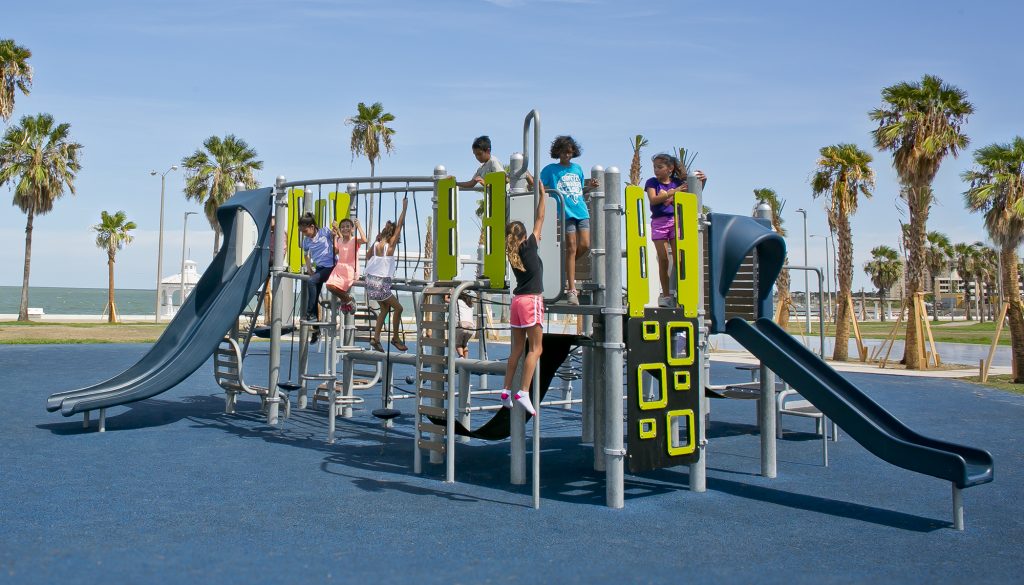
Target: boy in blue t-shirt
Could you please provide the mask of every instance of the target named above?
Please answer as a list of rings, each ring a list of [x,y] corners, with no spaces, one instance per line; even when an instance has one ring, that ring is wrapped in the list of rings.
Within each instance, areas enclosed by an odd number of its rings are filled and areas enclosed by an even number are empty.
[[[581,155],[581,147],[571,136],[557,136],[551,145],[550,156],[560,162],[546,165],[540,173],[540,179],[545,188],[558,190],[564,198],[566,223],[565,234],[565,247],[567,270],[567,299],[570,304],[579,305],[575,280],[576,260],[589,252],[590,246],[590,217],[584,195],[598,186],[594,179],[585,179],[582,168],[570,160]]]

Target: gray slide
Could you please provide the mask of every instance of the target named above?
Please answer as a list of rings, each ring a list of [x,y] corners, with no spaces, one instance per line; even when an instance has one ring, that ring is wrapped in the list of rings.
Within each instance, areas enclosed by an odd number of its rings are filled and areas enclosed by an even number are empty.
[[[206,362],[268,276],[270,259],[269,240],[271,212],[273,208],[273,189],[265,188],[236,194],[218,209],[217,215],[224,237],[224,244],[200,279],[195,288],[154,346],[135,364],[120,374],[104,382],[80,389],[52,394],[47,401],[47,411],[59,411],[65,416],[134,402],[155,396],[177,385]],[[234,222],[239,209],[250,214],[257,227],[256,246],[242,262],[236,263],[234,257],[235,239],[242,236]]]

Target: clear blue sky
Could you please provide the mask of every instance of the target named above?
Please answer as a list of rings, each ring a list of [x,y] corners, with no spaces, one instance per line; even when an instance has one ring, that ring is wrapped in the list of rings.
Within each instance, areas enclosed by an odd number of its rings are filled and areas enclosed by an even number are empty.
[[[808,184],[820,146],[850,141],[875,154],[878,182],[874,200],[863,202],[853,222],[855,241],[855,288],[870,286],[860,269],[871,247],[884,243],[895,247],[901,216],[890,156],[873,151],[867,112],[879,104],[882,87],[933,73],[967,91],[977,110],[966,127],[972,148],[1024,135],[1019,30],[1024,10],[1018,2],[762,2],[619,2],[595,0],[518,0],[421,2],[214,0],[155,3],[118,1],[42,2],[7,5],[1,35],[32,49],[35,80],[31,96],[17,98],[15,117],[47,111],[72,126],[72,136],[85,146],[77,192],[36,221],[31,283],[38,286],[106,286],[105,254],[94,246],[91,228],[102,210],[124,210],[139,226],[135,243],[118,255],[118,288],[154,287],[160,180],[148,171],[164,170],[197,148],[207,136],[233,133],[250,142],[266,165],[259,180],[269,186],[278,174],[294,179],[368,174],[367,162],[349,157],[347,118],[360,102],[380,101],[396,118],[396,152],[380,161],[377,174],[427,174],[440,163],[463,179],[477,167],[468,147],[475,136],[489,133],[502,160],[520,148],[523,117],[532,107],[541,111],[543,139],[570,132],[583,144],[582,167],[615,165],[628,172],[631,137],[640,132],[651,140],[647,155],[679,145],[699,151],[697,166],[710,175],[706,196],[715,211],[749,213],[754,187],[773,187],[787,200],[790,254],[799,261],[804,254],[798,207],[810,209],[809,232],[827,233],[820,201],[812,201]],[[970,166],[970,152],[944,164],[934,184],[938,202],[928,226],[962,242],[984,239],[980,218],[963,211],[959,173]],[[21,284],[25,215],[8,206],[0,216],[0,286]],[[181,171],[167,175],[165,275],[178,272],[183,212],[200,210],[182,195]],[[190,219],[190,255],[204,267],[212,254],[212,232],[202,219]],[[824,247],[811,239],[810,263],[824,263]]]

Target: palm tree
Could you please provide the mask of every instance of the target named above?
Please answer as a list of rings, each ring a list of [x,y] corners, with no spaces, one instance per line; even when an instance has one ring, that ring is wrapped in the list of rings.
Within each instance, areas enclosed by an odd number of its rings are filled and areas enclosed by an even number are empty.
[[[0,39],[0,118],[7,122],[13,114],[16,89],[24,95],[28,97],[32,83],[33,71],[27,60],[32,56],[31,51],[16,44],[12,39]]]
[[[786,202],[778,196],[772,188],[758,188],[753,190],[755,201],[763,201],[769,204],[772,214],[771,221],[774,231],[784,238],[788,232],[783,226],[784,221],[781,214]],[[790,309],[793,304],[790,291],[790,274],[788,270],[782,270],[776,282],[777,292],[779,300],[779,312],[776,319],[778,324],[785,329],[788,324],[790,315]],[[788,264],[788,256],[783,264]]]
[[[108,323],[114,323],[118,321],[114,291],[114,266],[116,253],[132,242],[134,237],[130,232],[137,227],[135,223],[128,220],[124,211],[119,211],[112,215],[105,211],[101,211],[101,222],[93,227],[96,234],[96,246],[106,251],[108,260],[108,301],[106,309],[108,313]]]
[[[633,155],[630,170],[630,185],[640,185],[640,181],[642,177],[641,160],[641,149],[648,146],[649,142],[643,135],[638,134],[629,142],[633,150]]]
[[[203,144],[204,149],[197,149],[192,155],[184,157],[181,163],[185,173],[185,196],[202,204],[207,219],[214,232],[214,255],[219,251],[221,233],[220,226],[216,216],[217,209],[235,193],[235,182],[242,182],[248,190],[258,186],[254,171],[263,169],[263,162],[256,159],[258,153],[243,140],[230,133],[223,138],[212,136],[206,139]]]
[[[869,118],[879,124],[873,132],[875,145],[878,149],[892,151],[893,165],[901,181],[901,193],[907,204],[910,216],[910,241],[907,271],[908,277],[907,295],[911,298],[924,288],[925,252],[925,237],[929,212],[933,199],[932,182],[944,158],[950,154],[956,157],[959,151],[967,147],[969,139],[961,130],[973,108],[964,91],[945,83],[938,77],[925,75],[920,82],[902,82],[882,89],[883,106],[870,112]],[[920,341],[910,319],[906,332],[905,359],[908,368],[917,369],[921,367],[918,352]]]
[[[964,283],[964,292],[965,316],[968,321],[974,320],[974,314],[968,293],[967,283],[973,282],[976,266],[977,251],[974,245],[962,242],[958,242],[953,247],[954,260],[956,269],[961,281]]]
[[[859,196],[870,198],[874,183],[874,171],[870,168],[873,157],[853,144],[838,144],[821,148],[817,168],[811,182],[812,194],[815,198],[824,194],[828,196],[827,208],[830,225],[834,227],[838,237],[838,285],[836,321],[836,335],[833,359],[844,360],[848,359],[849,325],[851,317],[847,300],[851,294],[853,270],[853,250],[852,233],[849,219],[857,210]]]
[[[0,144],[0,186],[11,183],[14,189],[13,204],[27,215],[23,280],[18,321],[27,321],[28,295],[34,217],[51,211],[56,200],[63,196],[66,189],[74,194],[76,173],[80,170],[79,155],[82,146],[70,140],[70,124],[55,124],[53,117],[48,114],[40,114],[34,117],[25,115],[17,125],[8,128]]]
[[[871,250],[872,260],[864,264],[863,270],[870,277],[872,284],[878,289],[881,306],[881,321],[885,322],[887,313],[886,300],[887,294],[902,276],[902,264],[897,251],[888,246],[880,245]]]
[[[1024,138],[1017,136],[1010,144],[994,144],[978,149],[973,156],[977,168],[963,173],[961,177],[971,185],[965,193],[966,206],[970,211],[983,213],[986,231],[999,248],[999,258],[1002,270],[1002,296],[1007,308],[1012,345],[1015,383],[1024,383],[1024,307],[1019,290],[1019,280],[1017,248],[1024,242]]]
[[[932,282],[933,304],[933,322],[938,322],[939,287],[938,278],[942,272],[948,271],[953,253],[951,240],[946,234],[936,231],[929,231],[926,236],[925,260]]]
[[[390,153],[394,151],[393,138],[395,130],[387,125],[395,120],[395,115],[383,111],[382,102],[376,102],[369,106],[360,101],[357,105],[357,114],[346,119],[345,124],[353,126],[350,141],[350,148],[352,159],[358,156],[366,156],[370,165],[370,176],[375,177],[375,165],[381,154],[382,143],[386,152]],[[371,224],[373,224],[375,197],[371,192],[368,209]],[[367,225],[368,237],[373,236],[368,231],[373,225]]]

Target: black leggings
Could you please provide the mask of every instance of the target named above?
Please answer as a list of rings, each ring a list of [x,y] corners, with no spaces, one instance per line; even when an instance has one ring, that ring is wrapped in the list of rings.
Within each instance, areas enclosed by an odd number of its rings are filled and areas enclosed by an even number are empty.
[[[333,266],[317,267],[315,271],[311,274],[308,281],[304,283],[304,287],[306,302],[306,315],[308,319],[313,319],[317,317],[317,302],[323,288],[324,284],[333,270]]]

